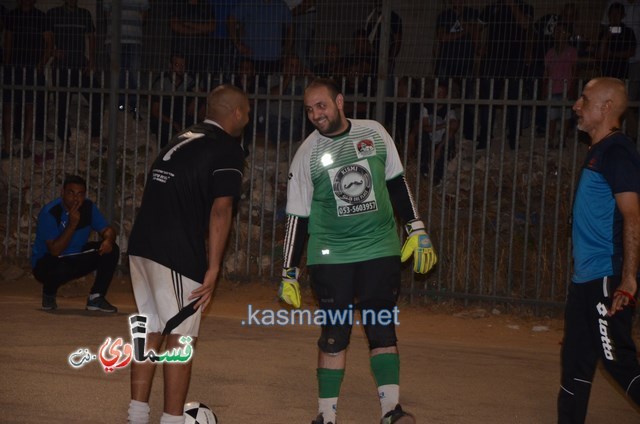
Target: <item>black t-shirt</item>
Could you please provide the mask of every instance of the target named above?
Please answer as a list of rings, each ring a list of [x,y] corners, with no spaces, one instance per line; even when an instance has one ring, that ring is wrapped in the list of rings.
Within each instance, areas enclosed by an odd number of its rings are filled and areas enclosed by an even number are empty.
[[[24,67],[35,67],[42,58],[44,47],[44,33],[51,30],[45,15],[43,12],[35,8],[25,12],[18,8],[11,11],[6,15],[5,22],[5,30],[13,33],[12,53],[9,65]]]
[[[485,7],[479,18],[480,22],[487,25],[487,52],[483,64],[483,75],[499,77],[518,77],[523,76],[527,31],[519,25],[510,7],[502,2],[497,2]],[[520,11],[531,19],[534,14],[534,8],[520,0],[515,0]]]
[[[437,19],[436,26],[438,30],[443,30],[449,33],[463,33],[462,37],[456,40],[441,43],[438,53],[437,76],[442,77],[470,77],[473,69],[473,64],[475,52],[472,35],[464,25],[468,22],[477,22],[479,13],[476,9],[464,7],[459,15],[454,9],[448,9],[439,14]]]
[[[622,24],[620,33],[614,34],[611,32],[607,51],[601,63],[601,71],[603,76],[624,79],[628,78],[628,59],[619,58],[610,56],[613,54],[625,52],[636,48],[637,41],[633,30],[623,25]],[[601,32],[599,38],[601,44],[603,42],[603,38],[608,35],[603,31],[609,31],[608,27]]]
[[[231,196],[238,200],[241,193],[242,174],[244,167],[244,154],[239,140],[230,136],[220,128],[207,121],[195,125],[178,134],[160,153],[152,165],[146,184],[141,205],[130,235],[128,253],[150,259],[196,281],[202,282],[208,266],[205,241],[207,237],[210,210],[215,198]]]
[[[63,54],[62,58],[56,60],[56,65],[61,67],[80,68],[84,66],[86,62],[85,49],[85,36],[95,32],[95,28],[89,11],[81,8],[67,9],[64,5],[50,9],[47,13],[47,17],[51,30],[53,31],[55,47],[58,52]]]

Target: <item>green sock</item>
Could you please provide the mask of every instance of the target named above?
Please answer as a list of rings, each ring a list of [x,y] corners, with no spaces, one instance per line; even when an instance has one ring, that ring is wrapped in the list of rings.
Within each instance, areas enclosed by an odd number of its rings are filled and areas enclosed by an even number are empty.
[[[344,369],[335,369],[317,368],[317,374],[319,398],[337,398],[339,395],[341,384],[343,380],[345,371]]]
[[[400,365],[399,360],[399,355],[396,353],[386,353],[373,356],[370,359],[370,365],[375,379],[378,386],[391,385],[389,384],[399,385],[399,369]]]

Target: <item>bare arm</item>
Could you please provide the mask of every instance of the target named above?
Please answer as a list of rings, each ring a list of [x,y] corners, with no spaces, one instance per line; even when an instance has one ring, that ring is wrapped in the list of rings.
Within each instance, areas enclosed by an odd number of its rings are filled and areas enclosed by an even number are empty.
[[[108,226],[100,233],[103,240],[100,246],[99,251],[100,255],[111,252],[115,243],[116,235],[115,231],[112,227]]]
[[[640,196],[634,192],[623,192],[615,195],[616,203],[623,217],[623,266],[620,285],[617,290],[628,293],[633,296],[636,294],[637,286],[636,276],[640,265]],[[631,301],[628,297],[618,292],[614,293],[612,305],[609,313],[612,315],[621,310]]]
[[[80,221],[80,217],[81,215],[79,209],[83,202],[79,202],[74,204],[69,211],[69,220],[63,232],[55,239],[45,241],[50,254],[57,257],[67,248]]]
[[[209,242],[208,269],[206,273],[201,287],[193,291],[189,297],[189,301],[199,297],[201,297],[194,306],[196,309],[200,307],[206,308],[211,299],[220,270],[226,244],[232,222],[233,200],[231,196],[216,198],[210,211],[209,228]]]
[[[87,43],[88,65],[88,71],[95,71],[95,65],[96,39],[95,32],[91,32],[87,34]]]

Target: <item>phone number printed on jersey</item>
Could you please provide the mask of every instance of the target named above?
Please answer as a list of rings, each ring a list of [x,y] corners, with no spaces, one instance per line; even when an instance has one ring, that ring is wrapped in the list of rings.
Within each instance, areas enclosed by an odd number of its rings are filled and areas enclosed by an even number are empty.
[[[345,216],[357,215],[358,214],[377,210],[377,205],[376,201],[369,201],[371,202],[366,202],[352,205],[348,205],[338,206],[338,216],[342,217]]]

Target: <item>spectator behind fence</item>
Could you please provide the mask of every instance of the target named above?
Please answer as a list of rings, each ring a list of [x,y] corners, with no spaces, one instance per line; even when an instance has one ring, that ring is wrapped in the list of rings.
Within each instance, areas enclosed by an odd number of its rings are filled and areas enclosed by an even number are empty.
[[[60,197],[45,205],[39,213],[36,231],[36,237],[32,250],[31,263],[35,278],[43,284],[42,310],[57,310],[56,293],[61,285],[95,271],[95,279],[86,304],[86,310],[108,312],[117,312],[117,308],[110,304],[105,298],[119,259],[119,248],[115,241],[116,235],[94,203],[86,197],[86,180],[76,175],[65,177]],[[103,241],[88,242],[92,231],[99,233]]]
[[[229,38],[228,21],[231,11],[235,4],[235,0],[208,0],[213,10],[216,22],[214,31],[212,35],[211,43],[212,55],[210,59],[210,70],[214,73],[216,78],[222,73],[233,73],[232,53],[232,49]]]
[[[4,23],[7,11],[6,10],[5,6],[0,4],[0,32],[4,32]],[[4,51],[3,46],[4,45],[0,44],[0,58],[3,62],[1,63],[4,63]]]
[[[216,26],[216,21],[213,9],[210,5],[198,0],[183,0],[174,2],[170,18],[170,25],[172,33],[171,52],[180,52],[186,59],[186,65],[190,71],[197,73],[209,72],[213,52],[212,34]]]
[[[367,17],[364,27],[368,41],[374,54],[373,74],[377,76],[378,70],[378,62],[380,50],[382,17],[382,0],[375,0],[375,5],[373,9]],[[390,15],[390,27],[389,40],[388,63],[387,75],[391,76],[395,75],[395,70],[396,60],[402,46],[403,29],[402,24],[402,19],[395,11],[391,10]]]
[[[187,93],[195,93],[199,91],[195,81],[186,71],[186,60],[184,56],[174,53],[170,57],[169,71],[158,76],[151,87],[154,92],[151,102],[150,121],[152,133],[157,135],[161,147],[166,146],[170,138],[186,127],[194,124],[201,118],[204,111],[204,102],[201,102],[200,110],[196,110],[197,103],[195,97],[187,96]],[[159,96],[157,92],[167,93]]]
[[[36,103],[35,113],[37,122],[44,122],[44,107],[39,107],[42,102],[38,100],[44,97],[44,91],[38,91],[37,87],[43,87],[45,83],[43,69],[51,56],[53,44],[49,25],[45,14],[35,7],[35,0],[19,0],[16,8],[7,13],[5,20],[4,39],[4,86],[23,85],[34,89],[17,90],[3,89],[3,115],[2,120],[4,143],[1,153],[1,159],[9,158],[13,135],[17,132],[12,130],[14,119],[24,103],[24,113],[21,117],[22,127],[18,132],[22,139],[22,148],[13,153],[17,156],[28,157],[32,154],[30,148],[33,140],[34,102],[34,94]]]
[[[436,58],[435,75],[440,78],[468,78],[473,76],[475,57],[478,49],[479,33],[479,26],[478,21],[479,13],[477,9],[467,6],[468,2],[461,0],[449,0],[451,7],[445,10],[438,15],[436,23],[436,39],[434,55]]]
[[[325,46],[324,53],[324,57],[322,61],[314,66],[313,71],[317,77],[334,78],[337,82],[342,73],[342,66],[343,64],[340,55],[340,48],[338,43],[334,42],[330,42]]]
[[[636,50],[637,42],[634,31],[625,25],[623,21],[625,14],[625,7],[620,3],[612,3],[609,8],[609,25],[601,29],[599,37],[598,58],[600,61],[601,72],[603,76],[612,77],[625,80],[629,77],[629,61],[634,55]]]
[[[628,74],[629,78],[628,89],[628,97],[630,102],[635,102],[640,100],[640,46],[637,45],[640,38],[640,1],[630,0],[609,0],[603,12],[603,16],[601,22],[601,28],[606,31],[610,25],[609,18],[609,14],[610,6],[615,3],[619,3],[623,5],[625,9],[625,13],[622,22],[629,28],[633,30],[636,41],[636,47],[634,55],[629,60],[629,65]],[[627,132],[631,138],[635,140],[638,136],[637,132],[638,126],[638,116],[639,110],[635,107],[629,107],[627,111],[625,118]]]
[[[408,101],[411,99],[420,97],[418,80],[412,80],[408,77],[403,77],[398,80],[395,96],[399,100],[396,102],[387,102],[385,108],[385,127],[396,143],[399,152],[404,148],[403,141],[407,139],[407,136],[415,126],[419,120],[421,111],[421,107],[420,103]]]
[[[480,14],[480,21],[485,27],[486,35],[481,66],[480,98],[485,99],[501,99],[505,85],[508,81],[507,100],[517,100],[520,92],[520,80],[525,74],[525,69],[528,31],[534,14],[533,7],[521,0],[500,0],[486,6]],[[479,126],[478,149],[486,149],[487,141],[492,135],[492,123],[490,119],[489,106],[480,106],[478,122]],[[516,106],[507,106],[506,122],[508,131],[507,135],[509,144],[512,150],[516,148],[517,140],[518,110]],[[495,78],[492,91],[491,78]]]
[[[410,136],[417,151],[418,142],[422,143],[420,151],[420,171],[423,177],[428,178],[433,161],[433,184],[436,185],[443,179],[446,163],[456,155],[456,135],[459,128],[459,121],[453,106],[444,102],[439,103],[437,99],[449,99],[449,91],[447,83],[443,81],[438,83],[435,101],[425,104],[422,108],[421,128],[416,128]]]
[[[304,67],[308,69],[312,69],[314,65],[310,55],[311,46],[315,39],[316,17],[316,9],[315,0],[285,0],[291,11],[293,22],[293,32],[294,36],[293,47],[293,52],[301,61]]]
[[[232,10],[229,19],[229,29],[230,37],[240,59],[246,58],[252,60],[257,74],[264,75],[279,73],[282,68],[282,60],[285,53],[291,50],[293,38],[292,29],[292,19],[290,10],[282,0],[256,0],[251,2],[238,2]]]
[[[63,5],[51,9],[46,13],[50,28],[53,33],[54,47],[54,52],[52,65],[55,70],[53,81],[60,88],[79,87],[86,89],[90,87],[95,89],[100,87],[99,76],[91,74],[95,69],[95,29],[90,12],[86,9],[79,8],[77,0],[65,0]],[[67,145],[71,132],[67,119],[69,91],[61,90],[57,92],[57,107],[56,114],[57,136],[63,143]],[[91,102],[91,110],[90,133],[92,142],[99,143],[101,133],[100,129],[102,110],[102,97],[98,92],[91,93],[85,91],[81,94]]]
[[[270,101],[268,117],[268,131],[266,131],[269,141],[275,143],[280,140],[289,141],[299,141],[305,138],[305,134],[302,132],[304,119],[303,100],[294,100],[284,99],[280,102],[276,100]],[[270,89],[270,94],[276,98],[278,96],[298,96],[302,99],[306,85],[306,78],[312,74],[304,66],[301,60],[296,55],[284,57],[283,68],[282,84],[277,84]],[[264,111],[257,112],[264,114]]]
[[[578,8],[575,3],[566,3],[559,14],[553,13],[545,15],[537,20],[533,26],[533,51],[531,71],[531,76],[538,81],[537,92],[533,94],[540,99],[546,99],[549,93],[543,90],[543,82],[545,71],[545,57],[547,53],[554,45],[554,31],[557,24],[561,21],[568,25],[569,33],[572,38],[575,33],[574,26],[578,19]],[[547,108],[545,106],[536,108],[535,124],[536,128],[536,135],[544,136],[546,127],[546,116]]]
[[[141,70],[142,47],[143,37],[143,28],[149,9],[149,0],[122,0],[121,5],[122,9],[121,14],[121,47],[120,64],[119,89],[137,90],[138,86],[139,71]],[[132,93],[127,96],[123,93],[119,95],[119,111],[129,111],[133,115],[135,119],[141,119],[137,109],[137,101],[136,94]],[[111,45],[111,35],[113,32],[111,14],[112,4],[112,0],[104,0],[103,7],[108,16],[107,23],[106,44]]]
[[[549,50],[545,56],[545,69],[543,91],[545,98],[551,93],[551,99],[555,101],[562,101],[565,97],[569,99],[575,99],[577,90],[576,86],[578,53],[575,47],[571,46],[569,42],[570,35],[569,24],[561,21],[555,26],[554,33],[554,46]],[[549,108],[548,116],[549,122],[549,144],[552,148],[558,146],[556,130],[558,121],[563,118],[562,107],[557,106]],[[572,113],[570,108],[566,106],[564,116],[565,138],[569,129],[571,115]],[[563,144],[563,139],[559,141]]]

